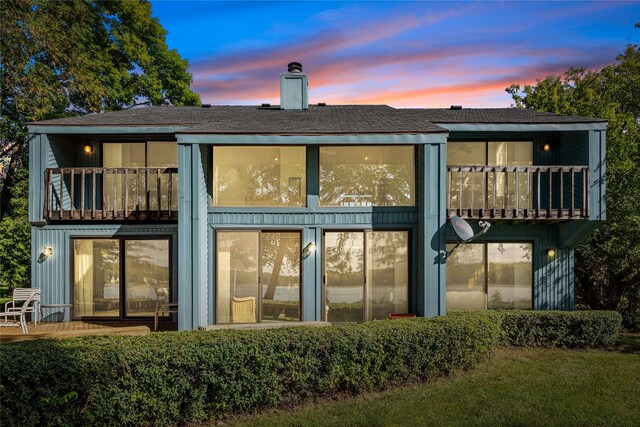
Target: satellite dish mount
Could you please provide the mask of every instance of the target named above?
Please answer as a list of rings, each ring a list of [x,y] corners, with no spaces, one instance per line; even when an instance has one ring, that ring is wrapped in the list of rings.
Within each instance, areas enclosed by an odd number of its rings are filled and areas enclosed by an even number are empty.
[[[470,242],[487,232],[491,226],[490,222],[482,221],[478,223],[482,229],[478,232],[474,234],[473,229],[469,223],[460,217],[453,215],[450,220],[453,230],[457,238],[457,244],[449,251],[445,253],[448,258],[461,244]]]

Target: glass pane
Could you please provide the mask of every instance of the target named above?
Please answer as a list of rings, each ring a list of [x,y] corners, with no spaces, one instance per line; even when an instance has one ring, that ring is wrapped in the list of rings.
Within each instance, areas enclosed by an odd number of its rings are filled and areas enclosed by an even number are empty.
[[[516,172],[505,173],[500,171],[494,178],[492,173],[488,175],[488,187],[490,190],[488,196],[491,204],[499,208],[504,208],[505,204],[505,180],[506,182],[506,196],[507,208],[514,209],[515,205],[516,197],[518,198],[518,209],[532,208],[532,197],[527,196],[527,173],[518,173],[517,192],[516,189]],[[488,142],[488,165],[503,166],[529,166],[533,165],[533,145],[531,141],[523,141],[519,142]],[[530,178],[529,185],[530,191],[533,187],[533,179]],[[495,190],[496,196],[494,201],[493,192],[494,185],[496,186]]]
[[[486,308],[485,280],[485,257],[484,244],[462,244],[446,259],[446,304],[447,310],[480,310]],[[448,252],[453,248],[454,244],[447,244],[446,248]]]
[[[169,180],[171,179],[172,183],[171,196],[171,209],[176,212],[178,204],[178,175],[174,172],[170,177],[168,173],[164,173],[159,176],[160,186],[160,196],[158,199],[158,192],[157,177],[153,175],[149,186],[150,210],[158,210],[158,200],[160,200],[160,210],[169,210]],[[147,167],[173,168],[177,168],[177,142],[149,142],[147,149]]]
[[[169,260],[169,240],[125,240],[125,257],[126,301],[125,316],[154,316],[156,303],[168,303],[170,299],[169,286],[170,281]]]
[[[325,278],[325,300],[326,320],[330,322],[362,322],[364,315],[363,311],[364,293],[364,270],[363,261],[364,234],[360,232],[326,232],[324,246]]]
[[[532,243],[491,243],[487,246],[488,258],[488,308],[493,309],[505,309],[509,308],[522,309],[532,309]]]
[[[386,319],[390,313],[408,313],[408,231],[391,232],[385,231],[377,232],[367,232],[366,244],[367,248],[367,320]]]
[[[320,206],[415,206],[415,189],[414,146],[333,146],[331,147],[320,147]]]
[[[134,210],[138,208],[142,210],[146,210],[146,180],[144,176],[131,172],[126,182],[123,174],[105,174],[104,178],[106,182],[106,196],[107,210],[112,210],[123,211],[125,206],[124,203],[125,185],[126,185],[128,210]],[[146,166],[145,157],[145,143],[126,143],[103,143],[103,167],[108,168],[143,168]]]
[[[74,317],[120,317],[119,241],[106,239],[77,239],[73,241],[74,271],[74,299],[73,303]]]
[[[255,231],[247,232],[217,232],[217,279],[216,283],[217,293],[217,313],[218,323],[255,323],[257,319],[257,306],[259,286],[258,278],[259,274],[258,262],[259,254],[259,233]]]
[[[301,252],[300,241],[300,233],[292,232],[263,232],[261,236],[262,270],[262,308],[261,321],[300,321],[300,256]]]
[[[213,150],[213,206],[306,206],[306,147],[266,146],[251,146],[235,147],[215,146]]]
[[[450,177],[447,173],[447,189],[451,188],[451,209],[483,209],[488,207],[483,204],[483,191],[485,176],[482,172],[452,172]],[[451,142],[447,144],[447,164],[454,166],[479,166],[486,165],[486,146],[484,142]],[[459,188],[462,183],[462,190]]]

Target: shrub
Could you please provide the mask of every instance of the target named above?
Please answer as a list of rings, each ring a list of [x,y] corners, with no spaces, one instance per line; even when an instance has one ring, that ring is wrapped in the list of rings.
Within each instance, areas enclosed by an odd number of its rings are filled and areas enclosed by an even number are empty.
[[[470,367],[490,350],[499,340],[499,323],[489,316],[474,315],[437,318],[372,322],[363,324],[321,327],[302,327],[268,330],[230,330],[163,333],[142,337],[92,337],[61,340],[37,340],[4,345],[0,349],[1,425],[170,425],[198,421],[303,401],[312,397],[379,389],[402,383],[427,380],[455,369]]]
[[[533,346],[579,348],[594,348],[610,346],[615,340],[621,327],[622,319],[621,315],[614,311],[576,311],[570,312],[548,311],[525,311],[515,310],[497,312],[501,319],[501,324],[505,339],[508,344],[519,346]]]

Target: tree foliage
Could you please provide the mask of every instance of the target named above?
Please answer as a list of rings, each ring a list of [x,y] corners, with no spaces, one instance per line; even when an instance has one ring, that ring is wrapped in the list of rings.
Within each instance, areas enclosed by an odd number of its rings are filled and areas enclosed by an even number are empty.
[[[607,220],[577,248],[576,261],[576,291],[578,300],[593,308],[615,309],[621,312],[627,325],[640,322],[640,209],[640,112],[640,48],[636,45],[629,45],[613,64],[598,70],[589,70],[582,68],[571,68],[562,76],[550,76],[534,85],[526,85],[522,90],[518,84],[506,89],[512,96],[517,107],[564,114],[603,118],[608,120],[607,135],[606,173],[607,185]]]
[[[151,16],[151,5],[146,1],[87,1],[5,0],[0,3],[0,95],[1,106],[0,123],[0,219],[5,227],[4,221],[27,221],[25,212],[16,208],[21,202],[13,203],[12,197],[23,197],[26,193],[15,190],[27,176],[19,170],[26,167],[28,158],[26,122],[74,115],[130,108],[141,104],[160,105],[198,105],[200,97],[189,89],[193,77],[187,72],[188,64],[176,51],[168,48],[165,41],[166,32],[157,19]],[[5,252],[11,243],[3,239],[0,252]]]

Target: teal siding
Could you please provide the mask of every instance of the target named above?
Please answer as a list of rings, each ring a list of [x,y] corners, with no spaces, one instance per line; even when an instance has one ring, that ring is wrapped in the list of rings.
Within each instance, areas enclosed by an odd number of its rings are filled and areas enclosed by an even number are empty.
[[[208,275],[208,237],[206,223],[206,211],[208,203],[205,180],[207,165],[206,149],[197,145],[185,144],[178,144],[178,160],[179,178],[179,213],[178,220],[179,240],[178,244],[179,286],[178,302],[179,306],[178,325],[180,330],[193,329],[207,325]],[[183,173],[188,170],[192,173]]]
[[[446,208],[445,204],[446,168],[446,146],[442,144],[433,144],[420,147],[418,156],[419,170],[419,186],[420,190],[417,195],[419,214],[417,229],[417,251],[416,255],[417,281],[415,291],[415,313],[420,316],[433,316],[445,314],[445,292],[446,288],[445,269],[443,254],[446,249],[445,240]]]
[[[93,224],[89,225],[49,225],[42,227],[32,227],[32,245],[31,254],[32,286],[41,288],[42,294],[42,304],[73,303],[70,299],[72,283],[71,259],[72,255],[71,238],[87,236],[106,238],[117,236],[136,236],[155,235],[170,236],[172,240],[172,300],[176,300],[178,295],[177,266],[177,227],[173,225],[139,225],[135,226],[121,225],[106,225]],[[50,246],[53,250],[53,254],[43,261],[39,262],[39,256],[45,246]]]

